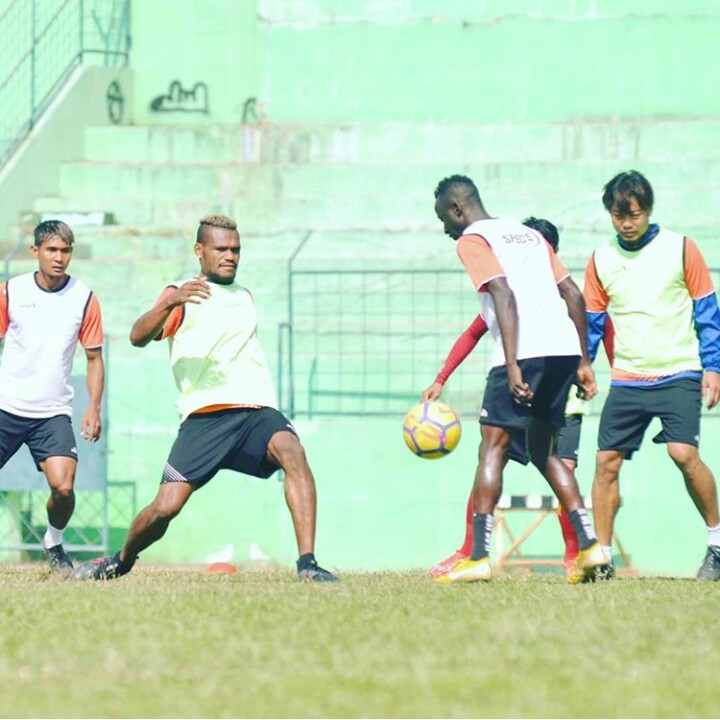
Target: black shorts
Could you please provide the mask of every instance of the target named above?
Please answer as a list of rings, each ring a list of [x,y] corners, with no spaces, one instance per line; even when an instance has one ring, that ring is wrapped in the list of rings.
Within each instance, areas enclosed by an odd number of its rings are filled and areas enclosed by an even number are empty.
[[[573,460],[578,464],[582,419],[583,415],[575,414],[565,416],[565,424],[557,430],[554,456]],[[523,465],[528,465],[530,461],[529,454],[526,443],[526,432],[522,430],[515,430],[512,435],[512,439],[508,453],[508,458]]]
[[[598,437],[598,450],[625,451],[625,459],[630,459],[634,451],[640,448],[645,432],[652,419],[656,417],[661,420],[662,430],[652,440],[657,443],[675,442],[699,446],[701,406],[701,383],[700,379],[684,378],[658,385],[642,387],[612,386],[604,405],[600,421]]]
[[[298,435],[289,420],[277,410],[270,408],[248,409],[240,408],[190,415],[181,425],[165,466],[161,482],[188,482],[199,488],[208,482],[220,469],[228,469],[261,478],[267,478],[280,468],[267,458],[267,446],[272,436],[279,431],[288,431]]]
[[[529,385],[534,394],[531,408],[515,402],[509,389],[506,367],[502,366],[493,368],[488,375],[480,416],[480,423],[511,429],[526,429],[532,416],[560,427],[565,424],[565,408],[570,387],[576,380],[579,356],[551,356],[525,359],[518,361],[524,382]]]
[[[77,460],[77,445],[72,427],[71,418],[67,415],[58,415],[48,418],[28,418],[19,416],[0,410],[0,468],[4,466],[23,444],[27,445],[39,471],[40,463],[49,458],[58,456],[67,457]]]
[[[581,431],[583,416],[579,414],[566,415],[564,426],[559,428],[557,435],[554,456],[567,459],[574,460],[576,464],[578,463]]]

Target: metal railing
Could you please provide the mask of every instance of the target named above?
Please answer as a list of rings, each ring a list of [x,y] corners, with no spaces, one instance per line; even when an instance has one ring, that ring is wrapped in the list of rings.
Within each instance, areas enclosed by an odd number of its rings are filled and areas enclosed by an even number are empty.
[[[0,10],[0,109],[0,168],[6,163],[20,143],[29,133],[76,68],[84,64],[124,67],[128,62],[130,43],[130,0],[11,0],[4,10]]]
[[[278,380],[281,409],[292,417],[337,416],[401,416],[419,397],[422,390],[431,384],[455,341],[481,309],[469,287],[464,269],[294,269],[290,264],[288,276],[289,313],[287,322],[282,324],[278,358]],[[444,389],[443,398],[462,414],[478,414],[486,377],[491,366],[492,338],[482,339],[450,379]],[[600,413],[609,384],[609,369],[602,349],[595,367],[600,394],[591,406],[591,414]],[[720,269],[712,267],[711,272],[717,288],[720,281]],[[574,277],[582,277],[584,268],[569,268]]]

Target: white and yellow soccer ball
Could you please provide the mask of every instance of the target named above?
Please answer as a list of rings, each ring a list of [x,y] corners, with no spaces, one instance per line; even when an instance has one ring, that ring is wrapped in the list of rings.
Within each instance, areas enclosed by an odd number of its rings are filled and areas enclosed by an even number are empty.
[[[404,417],[403,426],[403,438],[408,448],[416,455],[425,459],[434,459],[443,457],[451,453],[457,446],[461,437],[461,423],[455,411],[445,403],[437,401],[420,403],[412,407]]]

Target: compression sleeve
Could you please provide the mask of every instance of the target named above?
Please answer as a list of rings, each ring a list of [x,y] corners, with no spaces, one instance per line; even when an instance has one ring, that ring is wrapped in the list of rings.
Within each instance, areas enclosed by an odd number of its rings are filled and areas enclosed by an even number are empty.
[[[610,366],[613,366],[614,362],[614,326],[610,317],[607,313],[606,315],[606,319],[603,339],[603,343],[605,350],[607,359]]]
[[[7,289],[7,283],[5,282],[0,287],[0,338],[3,338],[7,332],[9,324],[9,315]]]
[[[482,315],[478,315],[473,322],[463,333],[457,340],[453,346],[435,380],[436,383],[443,385],[450,376],[474,348],[480,339],[487,332],[488,327]]]

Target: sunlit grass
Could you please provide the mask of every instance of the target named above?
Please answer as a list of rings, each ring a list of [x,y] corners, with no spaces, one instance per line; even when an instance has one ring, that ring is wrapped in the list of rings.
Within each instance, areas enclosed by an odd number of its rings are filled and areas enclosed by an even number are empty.
[[[110,583],[73,583],[50,576],[38,567],[0,567],[2,717],[716,717],[720,706],[720,660],[718,652],[720,583],[699,583],[689,580],[625,579],[589,586],[568,586],[560,575],[502,577],[484,585],[440,587],[421,573],[344,574],[342,584],[299,584],[290,570],[216,575],[195,571],[160,570],[140,566],[129,576]]]

